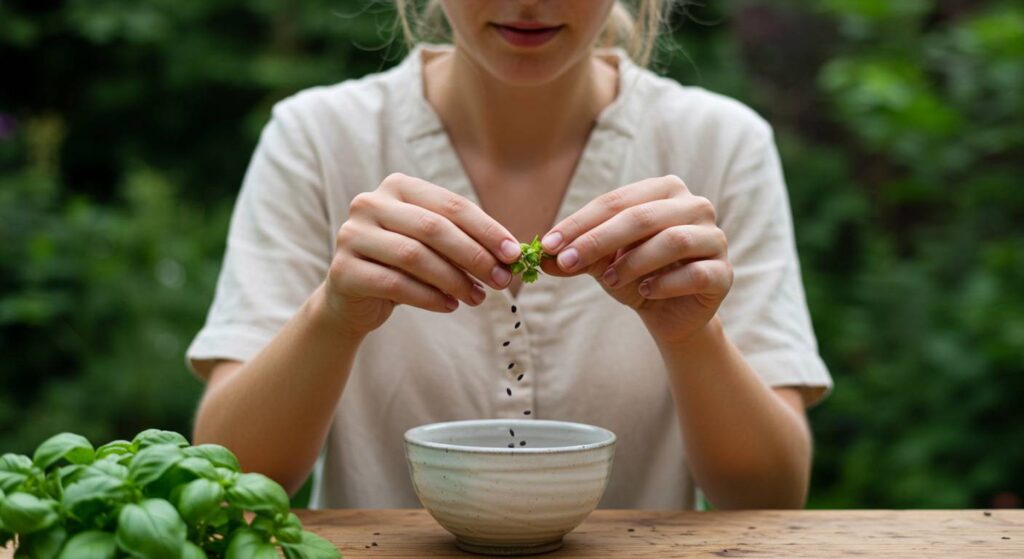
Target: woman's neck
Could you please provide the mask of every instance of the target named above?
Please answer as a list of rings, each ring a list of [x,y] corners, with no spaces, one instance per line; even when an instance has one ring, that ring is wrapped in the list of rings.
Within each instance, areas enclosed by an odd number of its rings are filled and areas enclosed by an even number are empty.
[[[425,62],[424,73],[426,96],[440,116],[450,136],[461,150],[471,150],[500,168],[517,169],[542,164],[568,149],[577,151],[584,144],[600,111],[614,100],[617,91],[617,73],[615,68],[594,57],[586,57],[552,81],[539,86],[519,87],[500,82],[456,48]]]

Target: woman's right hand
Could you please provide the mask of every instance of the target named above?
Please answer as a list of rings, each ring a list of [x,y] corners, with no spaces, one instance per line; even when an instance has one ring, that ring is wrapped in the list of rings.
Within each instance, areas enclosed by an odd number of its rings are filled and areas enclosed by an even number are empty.
[[[349,217],[337,232],[335,253],[325,285],[326,309],[341,330],[358,338],[382,325],[398,303],[438,312],[453,312],[462,300],[473,307],[485,299],[485,291],[474,278],[497,289],[505,289],[512,278],[507,266],[520,256],[520,244],[508,230],[467,199],[423,180],[396,173],[387,177],[376,190],[359,194],[351,201]]]

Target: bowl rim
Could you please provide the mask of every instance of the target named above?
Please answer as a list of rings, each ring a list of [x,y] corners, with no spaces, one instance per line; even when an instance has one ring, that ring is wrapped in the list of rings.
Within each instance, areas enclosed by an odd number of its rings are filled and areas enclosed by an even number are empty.
[[[440,422],[425,424],[409,429],[404,433],[405,444],[431,449],[469,453],[502,455],[507,454],[558,454],[589,451],[615,445],[617,438],[615,433],[609,430],[598,426],[577,422],[535,419],[526,420],[520,419],[471,419]],[[496,425],[520,425],[524,423],[535,425],[569,426],[598,432],[606,437],[599,442],[555,447],[538,448],[522,447],[518,446],[513,448],[501,447],[483,447],[434,442],[419,440],[414,437],[430,428],[438,428],[459,425],[479,424]]]

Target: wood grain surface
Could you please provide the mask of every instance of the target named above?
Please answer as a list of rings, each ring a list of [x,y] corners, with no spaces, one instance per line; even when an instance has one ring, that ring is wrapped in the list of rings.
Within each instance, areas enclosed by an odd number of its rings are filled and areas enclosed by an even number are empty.
[[[1024,510],[898,511],[777,511],[721,512],[661,512],[626,510],[596,510],[581,527],[567,536],[562,549],[539,557],[553,558],[793,557],[959,557],[1024,557]],[[297,511],[305,526],[330,540],[350,559],[369,557],[397,559],[474,557],[455,548],[454,541],[424,510],[328,510],[324,511]],[[11,557],[10,552],[0,552],[2,558]]]

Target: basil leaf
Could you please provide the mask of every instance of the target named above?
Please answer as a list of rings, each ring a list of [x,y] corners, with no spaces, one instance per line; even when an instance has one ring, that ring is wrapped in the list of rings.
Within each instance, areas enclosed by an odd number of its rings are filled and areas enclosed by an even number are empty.
[[[57,503],[48,499],[44,500],[30,494],[21,492],[16,492],[8,495],[0,504],[0,520],[7,529],[22,535],[29,534],[48,528],[58,521]]]
[[[62,500],[63,508],[82,519],[93,515],[87,512],[95,513],[97,508],[102,509],[106,503],[124,500],[128,495],[128,488],[125,480],[106,475],[97,475],[79,480],[65,489]],[[85,505],[94,505],[89,508]]]
[[[301,541],[303,531],[301,522],[297,516],[293,513],[289,512],[288,514],[283,516],[277,524],[275,535],[279,541],[289,543],[297,543]]]
[[[177,468],[188,472],[198,477],[216,481],[221,480],[213,464],[208,460],[204,458],[191,456],[184,459],[177,464]]]
[[[26,456],[9,453],[0,456],[0,490],[7,492],[13,492],[26,481],[31,474],[33,465],[31,460]]]
[[[44,470],[62,459],[66,459],[73,464],[88,464],[94,460],[95,453],[92,445],[85,437],[72,433],[61,433],[44,441],[37,449],[33,457],[33,461],[36,466]]]
[[[281,486],[266,476],[256,473],[246,473],[238,476],[234,483],[227,491],[228,501],[233,505],[247,511],[262,512],[289,512],[289,502],[287,494]]]
[[[67,537],[67,533],[64,527],[60,526],[55,526],[47,530],[34,533],[28,536],[19,536],[19,544],[16,557],[28,557],[31,559],[56,559]]]
[[[113,534],[96,530],[91,530],[76,534],[67,541],[57,559],[114,559],[116,550],[116,542]]]
[[[301,541],[297,543],[281,543],[286,559],[339,559],[341,556],[339,550],[330,542],[308,531],[304,531],[301,535]]]
[[[232,470],[228,468],[220,467],[216,467],[215,469],[217,473],[218,480],[228,484],[233,484],[241,474]]]
[[[272,544],[257,532],[248,528],[243,528],[236,531],[232,537],[228,546],[226,554],[226,559],[279,559],[276,546]]]
[[[191,542],[186,542],[180,559],[207,559],[207,555],[203,549]]]
[[[115,440],[101,446],[96,449],[96,458],[97,460],[111,456],[119,456],[134,453],[132,445],[129,441],[121,440]]]
[[[221,445],[211,444],[202,444],[186,448],[184,451],[187,456],[204,458],[215,466],[229,469],[235,472],[240,472],[241,468],[235,455],[229,450]]]
[[[185,437],[177,432],[154,429],[148,429],[138,434],[131,443],[134,448],[141,450],[152,446],[168,444],[180,447],[186,447],[190,445]]]
[[[160,478],[169,469],[184,458],[182,450],[176,446],[168,444],[152,446],[141,449],[131,462],[128,473],[129,479],[140,486],[144,486]]]
[[[199,478],[183,486],[177,500],[177,507],[183,519],[192,524],[197,524],[212,516],[220,508],[225,496],[225,490],[219,483],[207,479]]]
[[[81,476],[83,478],[98,476],[107,476],[126,480],[128,479],[129,471],[127,467],[110,460],[99,460],[88,466],[83,472]]]
[[[149,499],[137,504],[129,504],[122,509],[118,519],[118,525],[115,537],[118,547],[128,553],[143,559],[161,559],[176,558],[182,555],[187,533],[187,528],[174,507],[163,499]]]

